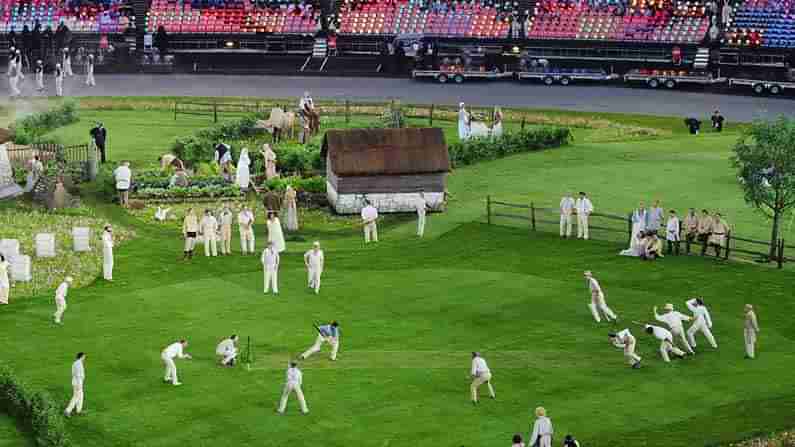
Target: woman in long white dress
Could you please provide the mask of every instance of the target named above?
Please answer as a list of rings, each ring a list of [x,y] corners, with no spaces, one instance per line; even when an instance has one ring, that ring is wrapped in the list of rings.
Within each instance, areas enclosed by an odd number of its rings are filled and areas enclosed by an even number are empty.
[[[503,115],[500,107],[498,105],[494,110],[494,120],[491,131],[491,137],[498,137],[502,136],[503,132],[503,127],[502,123],[503,119]]]
[[[288,185],[285,192],[284,205],[284,215],[286,215],[286,227],[287,231],[298,231],[299,227],[297,209],[297,194],[290,184]]]
[[[0,305],[5,305],[9,304],[10,283],[8,275],[10,264],[1,253],[0,256]]]
[[[269,180],[278,176],[276,165],[277,157],[270,145],[266,143],[263,147],[262,153],[264,161],[266,179]]]
[[[24,189],[25,192],[31,192],[43,172],[44,168],[42,163],[39,159],[37,154],[29,163],[29,171],[26,178],[26,185]]]
[[[462,101],[459,105],[458,122],[458,135],[460,140],[466,140],[470,138],[470,117],[468,113],[465,108],[465,105]]]
[[[249,188],[250,180],[250,160],[247,148],[242,148],[237,167],[236,177],[235,184],[244,190]]]
[[[268,241],[274,243],[274,248],[280,253],[286,250],[286,246],[280,221],[276,215],[277,214],[273,213],[269,215],[267,222],[268,237]]]
[[[632,231],[630,241],[630,245],[628,249],[621,251],[620,255],[638,257],[644,252],[645,246],[642,234],[645,230],[646,226],[646,210],[643,202],[640,202],[639,207],[633,211],[632,218]]]
[[[113,240],[112,229],[110,225],[106,225],[102,235],[103,257],[103,278],[108,281],[112,281],[114,261],[113,252],[114,242]]]

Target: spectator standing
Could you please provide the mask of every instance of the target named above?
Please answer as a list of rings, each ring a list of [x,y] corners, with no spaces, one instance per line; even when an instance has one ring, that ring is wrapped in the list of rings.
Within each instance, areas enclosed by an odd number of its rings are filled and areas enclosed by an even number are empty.
[[[716,132],[722,132],[723,124],[725,120],[717,108],[713,113],[711,119],[713,130]]]
[[[757,335],[760,330],[758,325],[757,318],[752,305],[746,303],[745,308],[744,334],[746,354],[746,358],[751,359],[755,359],[755,346]]]
[[[94,144],[100,152],[101,158],[101,163],[106,163],[106,145],[107,131],[104,127],[102,122],[97,122],[95,127],[90,130],[90,135]]]
[[[648,226],[645,230],[657,233],[663,221],[664,215],[664,211],[660,204],[660,200],[655,200],[652,207],[648,210]]]
[[[702,243],[702,247],[701,254],[702,256],[706,254],[706,252],[710,234],[711,234],[712,230],[713,221],[706,209],[702,209],[702,213],[698,220],[697,234],[698,241]]]
[[[530,445],[540,447],[551,447],[554,430],[550,419],[546,415],[546,411],[544,407],[537,407],[535,410],[536,419],[534,423],[532,432],[529,438]]]
[[[585,192],[579,192],[579,198],[575,201],[575,206],[577,214],[577,221],[578,239],[589,239],[589,215],[594,211],[593,205]]]
[[[515,434],[512,439],[512,446],[510,447],[524,447],[526,446],[520,434]]]
[[[115,169],[113,173],[116,184],[116,188],[119,194],[119,202],[121,206],[126,208],[129,204],[129,189],[131,185],[132,175],[131,169],[129,167],[130,163],[125,161],[121,163],[121,165]]]
[[[729,230],[729,226],[720,213],[716,212],[712,220],[712,231],[709,237],[708,245],[714,247],[716,257],[720,257],[722,247],[727,246],[728,241],[727,237]]]
[[[687,215],[685,217],[683,224],[683,232],[685,233],[686,243],[686,253],[689,254],[690,252],[690,245],[696,240],[698,233],[699,220],[695,213],[695,209],[690,208]]]
[[[670,255],[674,253],[679,256],[680,252],[680,222],[675,210],[670,210],[669,218],[666,224],[667,255]]]

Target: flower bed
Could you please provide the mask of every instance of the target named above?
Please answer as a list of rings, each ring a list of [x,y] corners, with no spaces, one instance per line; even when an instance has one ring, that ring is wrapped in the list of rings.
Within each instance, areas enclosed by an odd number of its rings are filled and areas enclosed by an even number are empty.
[[[3,238],[20,240],[20,253],[31,256],[32,282],[13,282],[10,294],[11,303],[20,298],[38,295],[53,290],[68,275],[73,275],[75,288],[89,284],[100,274],[102,261],[101,231],[106,221],[98,217],[93,209],[83,208],[59,210],[55,212],[48,212],[24,202],[18,201],[10,208],[0,210],[0,226]],[[35,258],[35,237],[36,233],[55,233],[57,257],[53,258]],[[79,253],[72,251],[72,227],[91,227],[91,251]],[[117,245],[134,237],[135,233],[126,228],[114,224],[114,238]]]

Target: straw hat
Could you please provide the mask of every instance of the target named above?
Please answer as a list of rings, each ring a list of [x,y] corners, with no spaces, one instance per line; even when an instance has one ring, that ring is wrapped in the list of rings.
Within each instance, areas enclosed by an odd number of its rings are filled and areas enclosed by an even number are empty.
[[[669,303],[668,303],[664,305],[664,310],[669,311],[673,311],[674,309],[674,308],[673,304]]]
[[[546,415],[546,411],[544,407],[537,407],[535,410],[535,415],[538,417],[545,417]]]

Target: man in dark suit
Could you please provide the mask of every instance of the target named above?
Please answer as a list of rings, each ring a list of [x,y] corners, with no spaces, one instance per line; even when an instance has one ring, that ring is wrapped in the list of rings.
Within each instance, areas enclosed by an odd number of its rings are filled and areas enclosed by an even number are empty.
[[[107,132],[102,123],[101,122],[97,122],[95,127],[90,130],[90,135],[96,146],[100,152],[101,158],[101,163],[106,163],[106,142]]]

